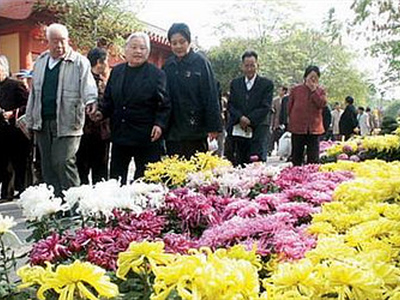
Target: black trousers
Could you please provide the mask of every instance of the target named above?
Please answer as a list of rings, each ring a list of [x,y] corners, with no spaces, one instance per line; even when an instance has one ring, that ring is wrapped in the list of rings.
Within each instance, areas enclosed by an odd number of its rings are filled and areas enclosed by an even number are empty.
[[[208,146],[207,139],[205,138],[203,139],[194,140],[174,141],[168,141],[166,142],[167,154],[169,156],[177,155],[184,158],[189,159],[197,152],[207,152],[208,150]]]
[[[228,160],[235,166],[243,165],[251,162],[250,160],[252,144],[252,139],[245,138],[241,137],[228,136],[226,139],[225,148],[225,155]]]
[[[25,189],[26,182],[25,181],[28,162],[31,147],[31,143],[25,136],[19,128],[17,128],[13,125],[1,125],[0,130],[0,140],[2,141],[0,149],[0,180],[2,184],[1,193],[1,198],[11,198],[14,196],[8,192],[14,190],[16,191],[21,192]],[[14,172],[14,184],[10,189],[10,185],[12,177],[12,173],[10,173],[8,167],[10,163]]]
[[[161,148],[159,142],[153,143],[141,146],[140,145],[134,146],[130,146],[114,144],[112,145],[111,158],[111,168],[110,177],[115,179],[121,178],[121,183],[126,185],[129,165],[133,156],[135,164],[136,169],[135,170],[134,179],[141,178],[144,174],[145,168],[147,163],[159,161],[161,158]]]
[[[303,165],[305,148],[306,148],[307,160],[307,164],[318,163],[319,161],[319,135],[305,134],[292,134],[291,140],[292,142],[292,161],[294,166],[299,166]]]
[[[89,173],[91,169],[92,175],[92,183],[95,184],[103,179],[108,180],[108,172],[109,144],[110,144],[108,140],[102,140],[100,134],[84,134],[81,139],[79,149],[76,155],[77,160],[76,162],[80,178],[81,184],[89,184]]]

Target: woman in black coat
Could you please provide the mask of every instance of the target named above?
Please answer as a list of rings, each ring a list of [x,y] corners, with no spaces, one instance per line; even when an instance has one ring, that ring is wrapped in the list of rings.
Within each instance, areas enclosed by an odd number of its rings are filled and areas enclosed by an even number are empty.
[[[218,138],[218,133],[222,131],[222,123],[218,93],[214,74],[209,61],[201,54],[192,50],[190,46],[191,38],[190,30],[186,24],[182,23],[174,23],[168,31],[168,36],[173,54],[165,63],[164,70],[167,76],[168,90],[171,99],[172,111],[171,117],[166,135],[166,143],[168,155],[177,155],[182,156],[188,159],[198,151],[203,152],[208,150],[207,138],[214,139]]]
[[[166,88],[166,77],[164,72],[152,64],[147,62],[150,51],[150,41],[148,35],[144,33],[133,33],[127,40],[125,48],[126,62],[114,67],[106,86],[103,103],[98,114],[98,119],[110,117],[112,149],[110,178],[121,178],[122,184],[126,184],[129,164],[133,156],[135,163],[135,179],[144,175],[145,167],[147,163],[160,160],[161,150],[160,139],[165,129],[170,113],[170,104]]]
[[[339,129],[340,135],[344,136],[344,139],[347,140],[354,134],[354,130],[358,125],[357,116],[357,112],[353,104],[354,100],[351,96],[347,96],[345,100],[346,104],[346,107],[340,118],[339,123]]]
[[[26,171],[30,149],[30,143],[28,139],[16,125],[16,119],[23,114],[28,98],[28,92],[23,82],[12,79],[8,77],[9,73],[9,66],[7,58],[1,54],[0,59],[0,138],[1,142],[0,153],[0,179],[2,184],[1,191],[1,199],[11,199],[14,197],[13,190],[19,193],[21,193],[25,187],[25,179]],[[15,174],[14,187],[10,188],[11,175],[8,169],[10,162]]]

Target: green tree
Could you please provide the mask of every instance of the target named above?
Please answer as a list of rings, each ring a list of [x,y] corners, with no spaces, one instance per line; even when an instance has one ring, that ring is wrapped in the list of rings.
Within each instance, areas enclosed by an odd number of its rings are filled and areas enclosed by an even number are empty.
[[[297,9],[296,3],[292,0],[248,0],[244,1],[240,0],[236,0],[225,4],[221,1],[221,6],[215,13],[221,21],[214,27],[214,31],[217,36],[226,38],[241,35],[252,38],[259,39],[262,43],[267,36],[279,36],[283,33],[286,22],[285,20],[290,19],[292,11]]]
[[[123,0],[46,0],[44,1],[38,1],[35,9],[39,11],[45,10],[53,13],[56,21],[64,24],[68,28],[71,40],[78,49],[86,51],[94,46],[99,38],[103,38],[109,43],[113,43],[117,45],[122,45],[127,35],[141,28],[141,25],[133,13],[126,9]]]
[[[362,25],[362,32],[367,38],[371,40],[373,44],[369,49],[373,55],[385,57],[388,68],[384,75],[384,81],[394,82],[400,80],[400,6],[398,0],[354,0],[352,7],[356,15],[353,24],[354,25]]]
[[[253,49],[259,53],[259,72],[274,81],[276,87],[283,85],[291,86],[302,81],[305,68],[311,64],[317,65],[322,69],[321,84],[326,88],[330,102],[343,101],[346,96],[351,95],[357,100],[357,104],[365,104],[370,92],[369,83],[364,80],[364,76],[354,67],[352,63],[354,56],[344,47],[338,43],[332,43],[331,39],[322,33],[308,29],[296,29],[282,39],[276,40],[269,38],[264,39],[262,43],[257,39],[224,39],[219,46],[211,49],[209,55],[217,77],[224,91],[228,90],[230,81],[241,74],[240,65],[240,58],[245,49]]]
[[[391,118],[396,118],[399,116],[400,112],[400,100],[394,100],[390,102],[389,103],[386,108],[385,106],[384,112],[384,116],[393,117]]]
[[[221,15],[222,22],[220,27],[237,30],[244,26],[243,20],[248,20],[249,11],[265,11],[264,16],[270,16],[264,19],[262,14],[256,14],[256,18],[251,19],[254,29],[259,29],[256,34],[250,34],[244,35],[252,38],[224,38],[219,46],[210,49],[209,56],[221,85],[224,91],[228,90],[230,81],[241,74],[240,65],[240,58],[245,49],[253,49],[259,53],[259,73],[273,80],[276,88],[282,85],[292,86],[302,81],[305,68],[310,64],[318,65],[322,71],[321,83],[326,87],[330,101],[343,101],[346,96],[351,95],[357,100],[357,104],[365,105],[371,92],[370,83],[365,80],[366,75],[360,73],[354,65],[355,55],[342,45],[343,24],[337,20],[334,9],[330,9],[324,20],[320,30],[312,30],[301,24],[286,22],[276,12],[283,7],[277,6],[278,2],[273,0],[254,0],[251,5],[233,7],[231,11],[225,15]],[[239,22],[234,22],[230,15],[238,10],[242,12]],[[291,14],[287,6],[283,6],[287,14]]]

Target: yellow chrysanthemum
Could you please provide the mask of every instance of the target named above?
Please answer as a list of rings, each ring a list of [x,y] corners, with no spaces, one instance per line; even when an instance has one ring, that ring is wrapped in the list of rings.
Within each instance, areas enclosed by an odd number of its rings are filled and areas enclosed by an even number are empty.
[[[189,173],[203,172],[206,174],[206,178],[210,177],[214,169],[222,167],[227,167],[231,166],[230,162],[218,156],[214,155],[210,152],[205,153],[197,153],[189,160],[175,156],[162,159],[162,161],[148,164],[144,176],[147,181],[156,182],[163,182],[168,185],[175,186],[180,186],[186,183]]]
[[[343,142],[336,144],[329,148],[326,152],[328,156],[335,157],[342,153],[356,152],[359,146],[363,149],[368,151],[387,152],[396,150],[400,148],[400,139],[399,135],[391,134],[387,135],[382,135],[368,136],[361,138],[355,138],[349,141]]]
[[[380,218],[382,219],[362,223],[358,225],[351,228],[345,236],[347,243],[352,246],[357,246],[364,241],[369,240],[373,238],[381,238],[387,236],[399,234],[400,230],[400,222],[389,220],[385,218]]]
[[[400,137],[397,135],[391,135],[387,134],[389,135],[385,135],[369,136],[364,138],[361,143],[362,143],[362,147],[367,150],[375,150],[379,152],[388,152],[400,148]]]
[[[204,152],[197,152],[191,159],[196,166],[198,171],[203,171],[201,172],[213,170],[216,168],[223,167],[227,167],[231,166],[231,163],[227,160],[216,155],[214,155],[210,152],[202,153]]]
[[[37,292],[38,299],[42,300],[46,299],[45,293],[49,290],[52,290],[59,294],[59,300],[85,299],[96,300],[102,297],[110,298],[115,297],[119,294],[117,285],[110,282],[110,278],[105,275],[105,270],[88,262],[81,262],[78,260],[70,265],[60,265],[52,272],[52,267],[49,263],[46,268],[35,266],[33,267],[25,266],[19,269],[17,273],[21,278],[23,283],[19,288],[23,288],[38,284],[40,286]],[[93,293],[97,291],[97,296]]]
[[[361,260],[370,261],[373,257],[375,261],[382,263],[389,263],[398,256],[398,250],[396,246],[388,243],[384,241],[377,239],[370,239],[359,243],[358,248],[359,252],[356,257]]]
[[[313,262],[307,258],[294,263],[283,263],[279,264],[276,273],[271,276],[271,278],[263,281],[263,286],[267,288],[271,283],[273,287],[269,287],[271,294],[275,295],[276,299],[280,299],[276,296],[291,295],[295,299],[300,297],[309,297],[309,299],[318,294],[318,290],[321,285],[320,279],[318,277]]]
[[[254,245],[251,251],[247,251],[243,245],[236,245],[229,249],[224,249],[222,248],[215,251],[214,255],[215,255],[221,258],[225,257],[231,259],[244,260],[248,261],[259,270],[262,268],[261,260],[260,256],[256,253],[257,249],[256,245]]]
[[[329,236],[319,237],[316,248],[306,253],[306,258],[308,258],[315,263],[329,259],[344,259],[356,255],[357,251],[353,248],[349,246],[345,243],[344,237],[340,235],[331,235]]]
[[[19,289],[23,289],[34,285],[42,285],[46,281],[45,277],[47,272],[51,271],[51,266],[49,263],[47,266],[47,270],[44,268],[40,266],[32,266],[26,265],[22,267],[17,270],[17,274],[21,279],[22,283],[18,287]]]
[[[163,267],[157,267],[155,273],[154,293],[151,297],[152,300],[157,300],[166,299],[172,290],[176,290],[179,295],[182,299],[222,300],[235,299],[258,299],[259,287],[259,282],[257,270],[249,261],[241,259],[231,259],[227,257],[220,257],[221,253],[218,255],[212,254],[210,250],[206,250],[202,249],[201,251],[192,251],[192,255],[177,256],[175,261],[168,265]]]
[[[336,230],[330,223],[326,222],[314,222],[307,228],[307,232],[311,234],[323,235],[330,234],[334,234],[337,232]]]
[[[382,179],[359,178],[357,179],[343,183],[337,187],[333,195],[333,199],[345,202],[347,202],[347,205],[352,205],[355,207],[359,207],[364,205],[370,202],[381,202],[389,200],[400,200],[400,178]]]
[[[329,156],[337,156],[343,152],[343,146],[340,144],[336,144],[326,150],[326,154]]]
[[[358,265],[354,265],[337,261],[333,261],[330,265],[325,267],[322,271],[326,279],[325,284],[327,293],[338,293],[338,299],[383,299],[384,290],[382,287],[384,282],[378,277],[368,268],[362,268]]]
[[[0,214],[0,235],[4,233],[9,231],[10,229],[11,228],[17,224],[14,220],[14,218],[9,216],[4,216]]]
[[[147,267],[147,261],[150,265],[153,271],[157,266],[161,265],[165,265],[174,259],[173,255],[164,253],[164,242],[149,242],[145,241],[140,243],[134,242],[131,243],[127,251],[119,253],[117,263],[118,267],[116,275],[120,278],[125,280],[127,273],[131,270],[136,273],[140,273],[144,271]]]
[[[196,166],[192,161],[188,161],[177,156],[172,157],[164,158],[159,162],[151,163],[147,165],[144,176],[145,180],[153,182],[163,182],[168,185],[179,186],[185,183],[187,178],[187,174],[196,171]]]

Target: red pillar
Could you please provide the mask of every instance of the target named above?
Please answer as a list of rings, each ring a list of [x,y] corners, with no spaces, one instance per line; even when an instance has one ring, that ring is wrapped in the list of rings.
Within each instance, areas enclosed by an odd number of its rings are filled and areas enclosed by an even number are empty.
[[[31,51],[32,53],[31,45],[32,47],[30,32],[28,31],[21,31],[19,34],[20,54],[20,69],[27,69],[31,70],[33,68],[32,55]]]

